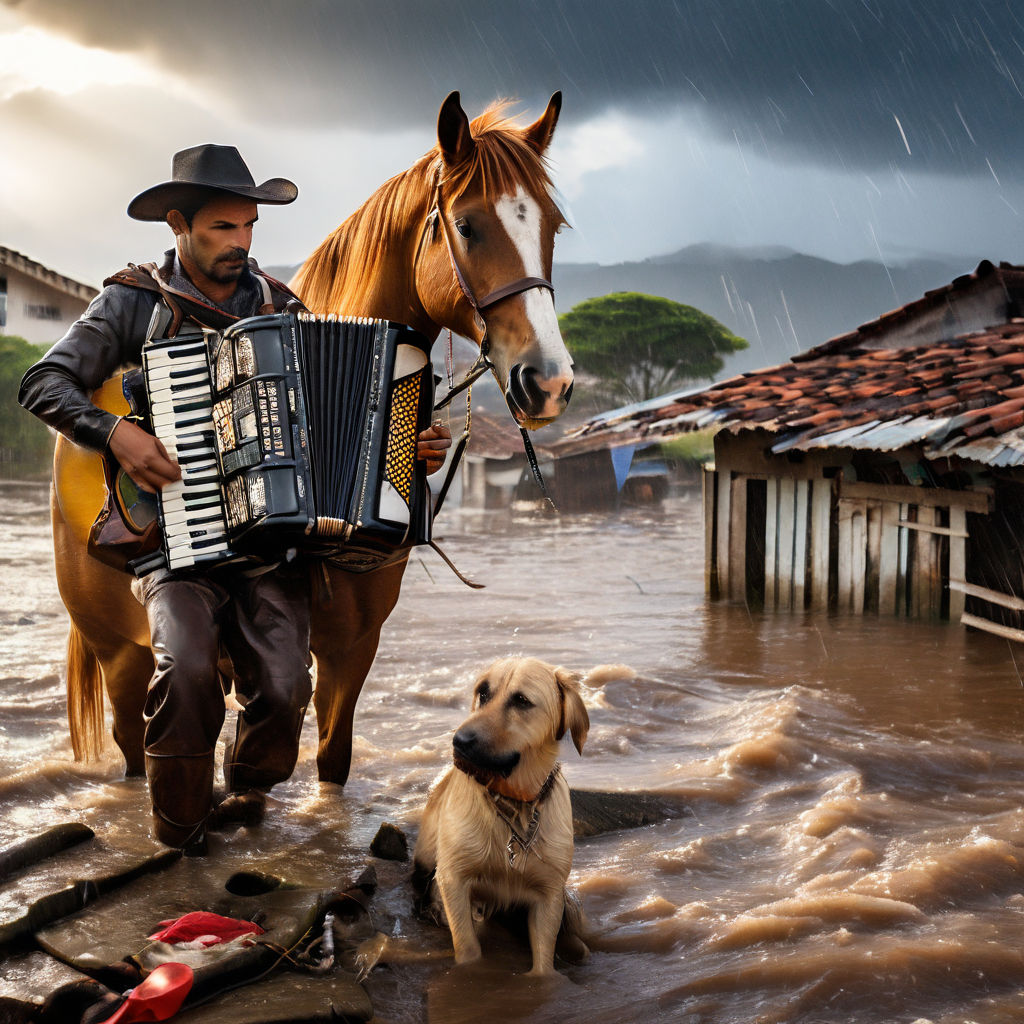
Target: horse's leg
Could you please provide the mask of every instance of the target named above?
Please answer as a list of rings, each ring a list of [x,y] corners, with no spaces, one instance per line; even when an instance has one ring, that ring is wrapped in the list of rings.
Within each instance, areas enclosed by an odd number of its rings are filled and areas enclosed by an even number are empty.
[[[56,498],[51,504],[57,582],[60,593],[72,621],[68,647],[67,686],[72,743],[77,756],[88,757],[102,745],[102,682],[113,710],[113,735],[125,758],[127,774],[143,773],[143,709],[147,685],[153,669],[145,611],[130,592],[130,577],[89,556],[83,539],[64,515]]]
[[[94,644],[102,671],[106,690],[113,714],[113,737],[125,759],[125,771],[128,776],[145,775],[145,767],[143,750],[144,724],[143,712],[148,684],[153,673],[154,663],[151,649],[119,638],[108,644],[102,642],[110,637],[108,632],[105,637]]]
[[[353,722],[356,703],[377,651],[381,628],[397,601],[406,564],[404,560],[362,575],[328,568],[330,597],[325,594],[326,587],[314,578],[319,568],[314,568],[311,649],[316,659],[317,679],[314,698],[319,734],[317,762],[320,780],[342,784],[347,780],[351,763]]]

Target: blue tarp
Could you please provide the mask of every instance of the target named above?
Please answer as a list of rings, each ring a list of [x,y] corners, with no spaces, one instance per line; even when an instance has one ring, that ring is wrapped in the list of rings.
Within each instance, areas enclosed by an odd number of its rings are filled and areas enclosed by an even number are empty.
[[[610,449],[617,489],[620,491],[628,476],[633,457],[637,449],[637,445],[628,445]]]

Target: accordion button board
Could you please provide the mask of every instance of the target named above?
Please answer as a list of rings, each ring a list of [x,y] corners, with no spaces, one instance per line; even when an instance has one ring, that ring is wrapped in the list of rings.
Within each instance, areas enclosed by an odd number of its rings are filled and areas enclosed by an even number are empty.
[[[433,378],[428,339],[403,325],[377,320],[281,314],[244,319],[227,330],[146,342],[143,364],[154,432],[182,468],[182,480],[164,488],[159,498],[164,550],[134,567],[140,574],[160,565],[180,569],[254,554],[272,555],[299,546],[330,556],[356,570],[370,568],[402,548],[430,540],[431,503],[422,462],[416,459],[416,437],[429,424],[433,405]]]

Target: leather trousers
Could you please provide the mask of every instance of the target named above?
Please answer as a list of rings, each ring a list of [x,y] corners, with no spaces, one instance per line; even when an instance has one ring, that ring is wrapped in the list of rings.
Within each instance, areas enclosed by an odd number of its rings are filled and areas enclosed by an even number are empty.
[[[253,576],[229,566],[203,572],[158,570],[135,582],[136,593],[146,608],[156,663],[145,704],[145,754],[157,837],[170,845],[185,846],[200,834],[212,806],[215,746],[225,718],[225,687],[218,667],[222,651],[230,659],[236,695],[243,707],[238,716],[235,739],[223,765],[229,791],[265,790],[289,777],[297,760],[300,729],[311,694],[309,643],[309,583],[303,565],[286,564]]]

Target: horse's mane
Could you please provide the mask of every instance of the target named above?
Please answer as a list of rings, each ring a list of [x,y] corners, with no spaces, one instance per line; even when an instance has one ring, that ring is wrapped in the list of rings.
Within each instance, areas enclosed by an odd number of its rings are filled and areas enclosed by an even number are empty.
[[[372,314],[363,306],[373,281],[366,268],[380,265],[392,247],[409,242],[409,233],[419,233],[433,199],[438,169],[442,166],[440,148],[436,146],[409,168],[388,180],[366,202],[328,236],[301,266],[290,285],[314,313]],[[450,169],[440,183],[446,206],[464,194],[472,183],[479,183],[485,198],[512,190],[518,182],[535,196],[547,196],[553,188],[544,159],[527,139],[524,127],[507,113],[510,101],[504,100],[494,103],[470,123],[471,134],[476,143],[470,158]]]

